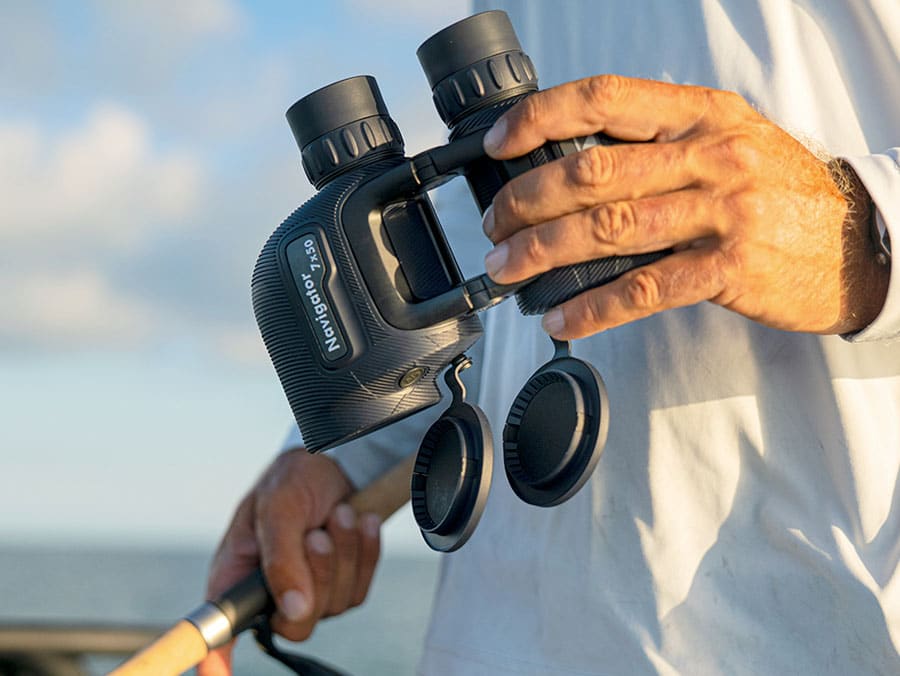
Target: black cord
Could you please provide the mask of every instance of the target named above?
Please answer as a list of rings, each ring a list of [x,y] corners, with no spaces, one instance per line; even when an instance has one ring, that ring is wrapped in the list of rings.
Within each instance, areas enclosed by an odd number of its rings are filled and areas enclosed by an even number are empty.
[[[277,647],[274,642],[274,636],[270,624],[268,616],[264,616],[253,625],[252,629],[256,640],[260,647],[271,657],[279,661],[300,676],[350,676],[347,672],[341,671],[310,657],[299,654],[284,652]]]

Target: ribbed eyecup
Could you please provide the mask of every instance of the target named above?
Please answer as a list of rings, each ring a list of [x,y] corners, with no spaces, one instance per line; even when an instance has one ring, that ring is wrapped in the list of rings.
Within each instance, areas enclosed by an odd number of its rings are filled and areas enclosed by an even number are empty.
[[[416,52],[433,92],[434,103],[442,119],[449,127],[453,127],[462,117],[506,98],[537,89],[537,77],[533,64],[523,51],[507,14],[501,11],[489,11],[472,16],[443,29],[424,42]]]
[[[337,176],[362,163],[389,153],[403,153],[403,140],[398,127],[390,116],[375,79],[370,76],[355,76],[323,87],[298,100],[286,111],[286,118],[299,147],[305,172],[317,189]]]

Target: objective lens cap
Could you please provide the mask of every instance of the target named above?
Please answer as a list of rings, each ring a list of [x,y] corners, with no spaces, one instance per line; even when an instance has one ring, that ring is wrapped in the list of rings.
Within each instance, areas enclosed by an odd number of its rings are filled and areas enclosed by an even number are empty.
[[[427,544],[436,551],[447,552],[454,551],[463,545],[474,531],[484,510],[492,474],[493,447],[489,422],[481,409],[468,403],[455,402],[429,429],[420,445],[413,472],[411,486],[411,499],[414,516]]]
[[[601,376],[590,364],[569,356],[555,358],[536,372],[521,390],[510,410],[503,433],[504,463],[508,480],[515,493],[524,501],[533,505],[547,507],[558,505],[572,497],[587,481],[600,458],[608,433],[608,398]]]
[[[421,44],[417,51],[417,55],[430,85],[432,89],[440,82],[451,74],[467,68],[477,62],[504,52],[522,50],[521,46],[508,16],[504,11],[493,10],[480,13],[459,21],[440,31]]]
[[[362,119],[375,116],[390,116],[375,79],[370,76],[355,76],[325,86],[299,99],[286,112],[288,123],[301,150],[318,137]]]

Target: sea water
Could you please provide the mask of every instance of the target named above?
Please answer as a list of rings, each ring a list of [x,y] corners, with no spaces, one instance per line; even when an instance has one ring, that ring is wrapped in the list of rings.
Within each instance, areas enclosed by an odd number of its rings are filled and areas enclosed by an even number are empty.
[[[0,623],[37,622],[168,626],[201,603],[210,552],[21,547],[0,545]],[[355,676],[401,676],[414,673],[426,629],[438,564],[436,556],[388,555],[380,563],[368,599],[363,606],[320,623],[311,639],[301,644],[281,645],[319,658]],[[235,675],[265,676],[292,673],[261,652],[248,634],[238,644],[235,661]],[[94,658],[85,661],[86,674],[105,674],[121,659]]]

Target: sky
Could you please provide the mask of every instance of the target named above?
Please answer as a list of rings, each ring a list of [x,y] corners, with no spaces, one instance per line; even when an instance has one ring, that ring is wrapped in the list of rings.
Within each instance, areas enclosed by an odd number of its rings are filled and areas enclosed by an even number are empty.
[[[211,547],[225,528],[234,506],[271,458],[292,423],[290,411],[257,332],[250,303],[249,278],[257,253],[273,228],[312,193],[283,113],[296,99],[332,81],[359,74],[374,74],[411,151],[441,143],[443,131],[414,51],[431,34],[468,13],[467,0],[348,0],[250,3],[233,0],[91,0],[80,3],[0,1],[0,285],[0,543]],[[407,515],[389,525],[389,547],[423,549]]]

